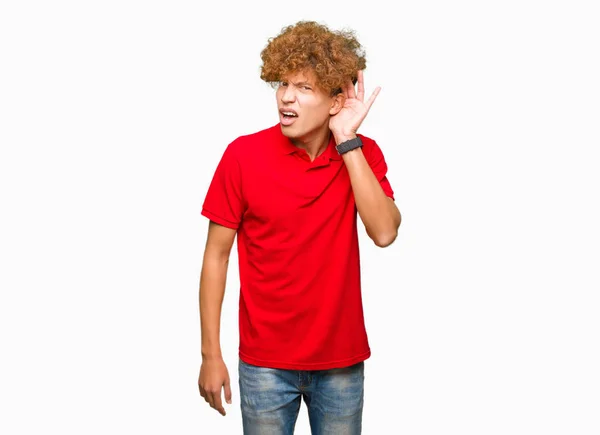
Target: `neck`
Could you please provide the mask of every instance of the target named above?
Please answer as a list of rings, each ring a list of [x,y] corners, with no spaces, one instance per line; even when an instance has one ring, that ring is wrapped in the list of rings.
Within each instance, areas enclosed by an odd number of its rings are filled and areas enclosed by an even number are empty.
[[[314,160],[326,150],[330,139],[330,131],[327,125],[327,127],[316,132],[313,132],[303,137],[291,139],[291,141],[296,147],[304,149],[311,159]]]

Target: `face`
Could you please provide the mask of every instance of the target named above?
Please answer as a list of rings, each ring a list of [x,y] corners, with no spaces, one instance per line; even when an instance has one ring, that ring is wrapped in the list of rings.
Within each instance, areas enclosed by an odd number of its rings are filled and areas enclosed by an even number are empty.
[[[298,138],[309,137],[313,133],[317,133],[328,129],[330,116],[337,113],[337,100],[316,85],[316,78],[312,72],[308,71],[288,75],[280,84],[276,93],[280,122],[283,134],[290,138]]]

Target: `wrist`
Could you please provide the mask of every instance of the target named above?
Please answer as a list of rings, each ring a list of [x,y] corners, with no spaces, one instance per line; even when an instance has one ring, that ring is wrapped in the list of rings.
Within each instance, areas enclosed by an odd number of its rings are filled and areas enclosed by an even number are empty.
[[[346,162],[349,158],[353,158],[360,154],[361,155],[363,155],[362,147],[359,147],[352,149],[340,155]]]
[[[336,149],[339,155],[342,155],[360,148],[363,146],[361,138],[357,136],[355,136],[352,138],[341,142],[336,145]]]
[[[202,353],[202,361],[208,361],[206,362],[212,361],[216,361],[223,360],[222,354],[206,354]]]
[[[212,347],[204,347],[204,345],[201,349],[201,354],[202,358],[207,360],[216,359],[221,359],[222,357],[222,353],[220,347],[216,348]]]
[[[356,138],[357,136],[355,132],[333,132],[334,139],[336,143],[336,145],[338,145],[343,142]]]

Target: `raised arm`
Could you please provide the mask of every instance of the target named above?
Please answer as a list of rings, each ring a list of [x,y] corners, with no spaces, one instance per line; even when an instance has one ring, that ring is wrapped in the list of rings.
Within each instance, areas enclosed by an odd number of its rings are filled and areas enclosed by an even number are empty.
[[[368,235],[377,246],[384,247],[390,245],[396,239],[401,219],[401,215],[395,203],[384,191],[363,153],[360,147],[343,154],[343,159],[349,174],[358,212],[360,217],[364,224]],[[377,87],[369,99],[364,102],[364,79],[362,71],[357,71],[357,92],[351,80],[343,88],[343,106],[339,112],[330,118],[329,126],[334,135],[337,144],[356,138],[358,129],[380,91],[380,87]]]

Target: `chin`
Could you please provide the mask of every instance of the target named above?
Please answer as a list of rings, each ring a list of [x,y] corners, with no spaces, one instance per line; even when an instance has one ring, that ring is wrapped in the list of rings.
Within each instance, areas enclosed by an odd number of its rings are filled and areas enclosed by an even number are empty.
[[[281,124],[280,125],[281,130],[283,134],[283,135],[289,138],[294,138],[299,136],[299,135],[292,126],[285,126]]]

